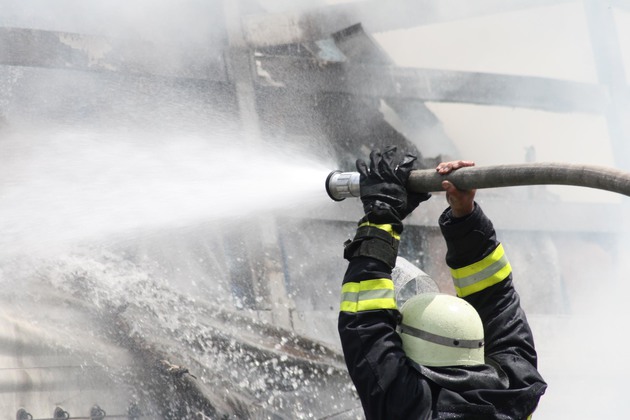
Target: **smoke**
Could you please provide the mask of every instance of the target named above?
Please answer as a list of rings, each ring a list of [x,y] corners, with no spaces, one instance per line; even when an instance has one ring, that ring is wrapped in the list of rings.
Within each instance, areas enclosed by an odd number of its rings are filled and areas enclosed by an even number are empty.
[[[550,385],[533,418],[546,419],[569,418],[581,419],[629,417],[630,408],[623,394],[628,373],[625,353],[630,341],[622,331],[630,315],[621,289],[627,276],[628,232],[624,218],[628,205],[627,199],[605,192],[566,187],[546,187],[539,192],[565,208],[579,221],[572,232],[523,232],[519,225],[534,204],[529,197],[523,201],[526,191],[478,191],[479,200],[492,203],[494,198],[520,202],[521,214],[510,213],[507,224],[500,202],[493,205],[489,215],[504,222],[498,224],[499,237],[511,251],[515,278],[535,334],[541,372]],[[597,84],[597,68],[589,35],[588,20],[582,2],[561,4],[378,34],[377,39],[398,65],[407,66],[544,77]],[[480,165],[523,163],[534,156],[536,161],[560,161],[601,165],[613,167],[622,165],[630,157],[620,155],[611,137],[605,116],[459,104],[431,103],[429,107],[437,116],[459,150],[459,157],[474,160]],[[625,9],[608,7],[616,22],[627,81],[630,68],[628,20],[630,16]],[[599,221],[590,219],[586,208],[593,203],[611,207],[598,216],[612,220],[619,229],[604,232],[598,231]]]
[[[558,418],[567,416],[580,419],[597,418],[625,418],[630,408],[622,394],[629,372],[627,367],[625,350],[630,344],[630,340],[622,333],[623,325],[630,315],[623,294],[619,293],[629,267],[623,256],[627,254],[627,246],[622,243],[628,234],[621,234],[616,237],[621,242],[609,241],[602,244],[592,238],[576,237],[571,240],[556,240],[560,253],[565,255],[560,262],[564,270],[564,279],[570,310],[566,315],[547,317],[534,314],[530,317],[536,336],[540,369],[549,384],[547,394],[543,397],[537,414],[543,418]]]
[[[557,4],[538,8],[532,8],[432,25],[426,25],[415,28],[388,32],[377,35],[377,39],[386,47],[389,54],[401,66],[536,76],[587,82],[595,82],[596,72],[591,56],[587,27],[583,10],[580,4]],[[414,39],[413,43],[408,44],[397,41],[402,37]],[[536,34],[532,34],[531,24],[536,21]]]
[[[4,1],[3,6],[3,13],[0,19],[0,24],[4,26],[26,28],[118,37],[138,37],[146,40],[163,43],[181,42],[183,44],[193,41],[199,42],[213,38],[220,29],[216,26],[210,25],[217,16],[213,14],[221,0],[209,1],[185,0],[181,1],[163,0],[156,1],[136,0],[132,2],[121,0],[113,0],[105,3],[95,0],[60,0],[52,4],[45,0],[26,0],[24,1]]]

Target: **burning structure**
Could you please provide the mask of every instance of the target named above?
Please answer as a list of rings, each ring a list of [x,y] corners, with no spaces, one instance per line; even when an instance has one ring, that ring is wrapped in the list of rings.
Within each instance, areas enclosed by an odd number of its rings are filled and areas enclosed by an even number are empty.
[[[241,142],[240,153],[285,143],[303,154],[322,155],[335,167],[352,169],[354,160],[374,147],[391,143],[422,156],[422,165],[429,168],[444,157],[463,158],[461,140],[452,137],[430,103],[463,104],[602,116],[616,167],[630,169],[627,82],[611,9],[593,0],[583,1],[589,37],[596,59],[597,83],[531,76],[398,66],[372,34],[556,6],[566,6],[571,1],[450,1],[365,1],[336,4],[311,0],[308,8],[282,7],[274,2],[225,0],[212,2],[184,2],[167,8],[145,2],[143,8],[173,19],[141,20],[155,27],[149,35],[130,16],[125,31],[115,32],[98,19],[114,20],[117,10],[84,1],[73,19],[58,21],[38,12],[38,1],[12,2],[0,27],[0,132],[9,147],[46,132],[62,145],[67,130],[145,133],[141,140],[153,148],[162,133],[194,133],[212,140],[218,131],[257,143]],[[321,178],[321,198],[329,205],[303,209],[288,216],[251,214],[235,222],[203,221],[176,228],[142,229],[140,234],[81,242],[81,250],[51,258],[3,251],[0,279],[3,283],[1,407],[17,419],[68,418],[90,414],[91,418],[361,418],[362,411],[346,375],[336,336],[339,282],[344,269],[341,246],[360,215],[356,203],[328,204]],[[622,252],[617,225],[604,215],[619,213],[622,203],[566,203],[541,188],[489,193],[484,204],[503,230],[523,282],[519,287],[527,310],[542,317],[571,314],[575,305],[567,289],[587,280],[588,273],[575,269],[575,254],[613,263]],[[443,291],[452,290],[443,259],[444,251],[435,221],[444,204],[432,199],[425,211],[411,216],[400,253],[432,275]],[[10,215],[14,184],[0,181],[1,215]],[[19,243],[22,231],[4,222],[0,234]],[[7,159],[4,175],[21,171]],[[621,0],[614,5],[623,14],[630,6]],[[9,149],[23,162],[24,151]],[[87,206],[80,215],[99,211]],[[533,148],[524,159],[535,160]],[[189,34],[203,27],[200,37]]]

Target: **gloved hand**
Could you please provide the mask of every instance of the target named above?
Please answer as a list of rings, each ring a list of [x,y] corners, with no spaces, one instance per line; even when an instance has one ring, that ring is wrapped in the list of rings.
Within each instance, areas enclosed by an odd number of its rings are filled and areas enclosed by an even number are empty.
[[[381,261],[391,268],[395,266],[401,234],[403,230],[402,220],[409,214],[422,202],[430,198],[430,193],[409,193],[406,188],[407,180],[416,160],[414,155],[406,155],[398,165],[394,163],[397,159],[397,147],[389,146],[382,153],[378,150],[373,150],[370,155],[370,167],[362,160],[357,160],[356,165],[360,175],[360,192],[365,214],[361,220],[354,239],[345,243],[344,257],[349,260],[358,257],[370,257]],[[382,227],[373,225],[389,225],[391,229]]]
[[[399,223],[406,217],[422,202],[427,200],[432,196],[428,193],[412,193],[407,191],[406,184],[410,173],[414,168],[417,157],[408,153],[397,165],[397,147],[389,146],[381,153],[377,148],[370,153],[370,164],[369,168],[365,161],[360,159],[355,163],[360,175],[360,192],[365,214],[371,223]]]

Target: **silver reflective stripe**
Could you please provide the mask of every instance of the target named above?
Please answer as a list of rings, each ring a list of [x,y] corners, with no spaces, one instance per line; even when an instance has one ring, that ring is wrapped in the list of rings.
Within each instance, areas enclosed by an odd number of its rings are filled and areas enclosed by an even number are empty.
[[[450,338],[430,333],[404,324],[400,324],[399,329],[400,333],[407,334],[433,343],[451,347],[476,349],[484,346],[483,340],[463,340]]]

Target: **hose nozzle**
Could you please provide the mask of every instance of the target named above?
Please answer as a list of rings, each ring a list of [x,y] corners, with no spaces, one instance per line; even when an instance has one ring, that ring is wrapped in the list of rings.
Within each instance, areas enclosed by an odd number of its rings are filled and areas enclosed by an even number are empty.
[[[349,197],[360,197],[360,174],[357,172],[344,172],[337,170],[330,173],[326,179],[326,191],[331,199],[335,201],[341,201]]]

